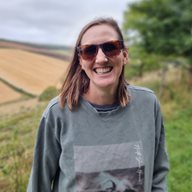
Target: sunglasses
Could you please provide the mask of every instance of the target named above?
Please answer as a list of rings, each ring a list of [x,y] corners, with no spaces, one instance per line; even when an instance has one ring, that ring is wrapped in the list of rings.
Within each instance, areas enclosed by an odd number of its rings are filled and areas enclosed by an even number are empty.
[[[123,41],[117,40],[112,40],[114,41],[110,41],[100,44],[90,44],[78,46],[77,49],[78,52],[80,57],[82,57],[82,59],[90,61],[95,59],[96,56],[98,52],[99,48],[101,48],[104,54],[108,57],[113,57],[119,55],[122,49],[124,48]]]

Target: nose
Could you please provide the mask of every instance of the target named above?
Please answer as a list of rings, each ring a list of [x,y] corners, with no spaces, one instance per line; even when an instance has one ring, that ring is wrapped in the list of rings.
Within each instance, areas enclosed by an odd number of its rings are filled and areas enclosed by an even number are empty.
[[[95,61],[97,63],[104,63],[108,60],[106,56],[100,47],[98,48],[98,52],[96,56]]]

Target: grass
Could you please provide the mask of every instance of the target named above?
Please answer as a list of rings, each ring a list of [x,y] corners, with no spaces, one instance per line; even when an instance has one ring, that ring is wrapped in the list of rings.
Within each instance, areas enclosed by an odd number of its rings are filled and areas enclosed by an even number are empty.
[[[168,177],[169,191],[178,192],[182,191],[183,192],[189,192],[191,187],[192,179],[191,172],[192,174],[192,163],[191,159],[192,155],[192,93],[185,84],[175,85],[173,83],[168,87],[172,88],[171,93],[172,91],[172,99],[162,98],[162,109],[164,114],[166,131],[167,145],[169,155],[170,163],[170,172]],[[169,88],[169,93],[171,89]]]
[[[178,110],[173,113],[172,117],[166,121],[167,139],[167,143],[170,159],[170,170],[171,170],[169,174],[168,180],[170,191],[172,191],[177,192],[175,191],[189,192],[192,181],[192,175],[191,177],[192,169],[192,163],[191,159],[192,155],[192,117],[192,105],[189,105],[189,106],[183,109]]]
[[[36,133],[36,129],[38,126],[39,119],[42,112],[45,106],[44,104],[40,104],[40,105],[33,109],[27,112],[23,112],[10,116],[7,118],[1,119],[0,124],[0,142],[1,146],[0,155],[0,186],[2,192],[22,192],[26,191],[26,187],[28,180],[29,174],[31,167],[33,152],[34,141]]]

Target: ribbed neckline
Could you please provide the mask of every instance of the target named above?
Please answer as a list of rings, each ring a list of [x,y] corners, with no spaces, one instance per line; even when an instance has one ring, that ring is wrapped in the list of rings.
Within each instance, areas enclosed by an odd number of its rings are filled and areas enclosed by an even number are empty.
[[[119,104],[116,103],[107,105],[100,105],[94,104],[90,102],[86,101],[93,106],[98,112],[109,112],[115,110],[118,106],[119,108]]]
[[[91,105],[88,101],[81,97],[81,104],[84,109],[89,113],[91,112],[92,114],[97,116],[97,117],[102,119],[104,120],[108,120],[112,118],[114,118],[114,116],[119,117],[117,116],[122,116],[122,113],[126,110],[126,106],[125,108],[118,105],[119,106],[115,107],[115,109],[108,111],[97,111],[97,109]]]

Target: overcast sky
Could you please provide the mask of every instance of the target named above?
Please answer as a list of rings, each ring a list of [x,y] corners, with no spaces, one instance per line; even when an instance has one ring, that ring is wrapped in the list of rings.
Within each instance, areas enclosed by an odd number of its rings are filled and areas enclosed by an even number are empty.
[[[83,26],[88,22],[93,19],[97,17],[103,16],[108,17],[106,16],[112,17],[117,20],[120,26],[122,25],[123,17],[123,11],[127,10],[127,5],[135,0],[0,0],[0,38],[8,39],[13,40],[48,44],[71,45],[73,46],[80,31]]]

